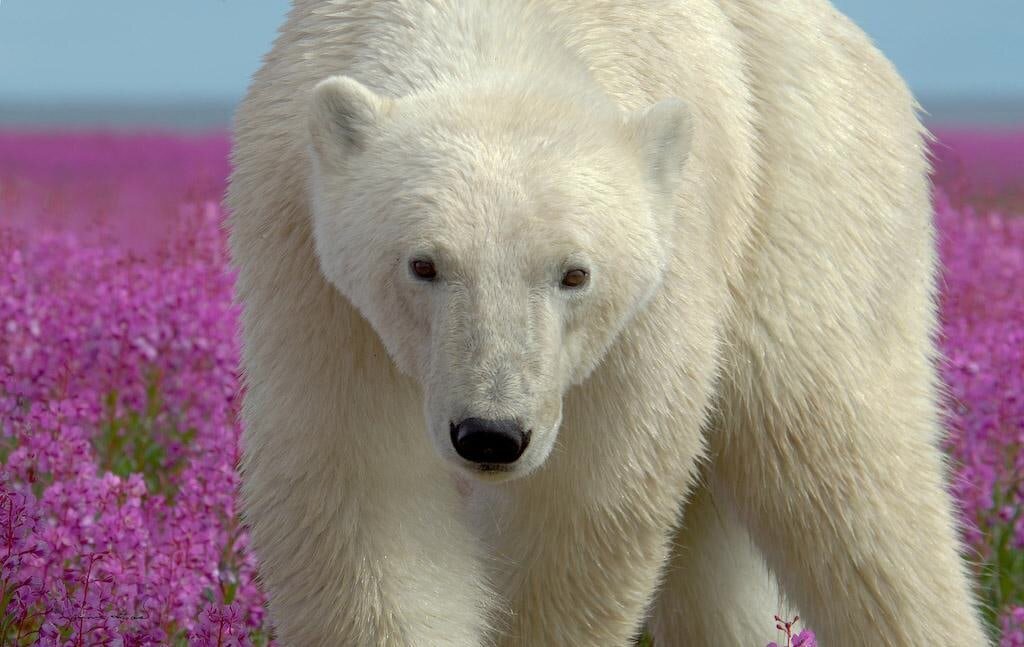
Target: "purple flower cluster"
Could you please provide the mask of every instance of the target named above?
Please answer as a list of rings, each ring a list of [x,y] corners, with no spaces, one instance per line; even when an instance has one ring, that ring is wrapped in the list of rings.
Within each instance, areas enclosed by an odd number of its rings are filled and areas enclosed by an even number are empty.
[[[255,586],[255,564],[235,515],[236,465],[239,449],[236,318],[218,203],[225,171],[223,138],[197,142],[194,151],[178,140],[73,137],[62,144],[45,137],[9,137],[0,141],[0,159],[25,161],[0,179],[0,209],[12,216],[0,233],[0,452],[4,471],[0,494],[11,512],[0,524],[9,541],[0,590],[4,591],[0,643],[20,635],[25,644],[169,644],[190,638],[194,644],[247,644],[249,634],[264,627],[263,597]],[[40,148],[55,153],[48,166],[36,157]],[[205,168],[193,184],[182,186],[177,176],[193,175]],[[147,212],[120,211],[125,201]]]
[[[781,645],[775,642],[768,643],[767,647],[817,647],[816,637],[812,631],[805,629],[793,634],[795,625],[799,620],[799,616],[795,616],[791,622],[785,620],[775,615],[776,629],[784,634],[785,642]]]
[[[1024,214],[1024,130],[1010,131],[994,131],[962,129],[938,131],[934,147],[934,180],[948,195],[954,206],[958,208],[969,205],[982,212],[992,210],[1003,213]]]
[[[954,208],[951,203],[964,196],[936,195],[936,214],[943,267],[942,316],[942,344],[946,360],[943,373],[950,392],[947,445],[955,472],[953,489],[961,508],[965,537],[971,550],[970,559],[975,560],[986,612],[993,625],[1002,614],[1003,645],[1024,646],[1024,217],[992,211],[982,213],[969,206]],[[1024,148],[1017,152],[1016,181],[1011,180],[1005,168],[999,181],[1009,186],[1024,187]],[[966,192],[978,191],[969,181],[959,186]],[[997,149],[1001,160],[1008,157],[1004,150]],[[1024,136],[1015,140],[1024,145]]]
[[[265,645],[271,642],[247,535],[236,516],[236,465],[239,455],[237,318],[219,205],[227,172],[227,139],[220,137],[0,134],[0,643],[58,645],[124,644]],[[1008,134],[995,139],[951,133],[937,147],[936,176],[942,184],[936,203],[942,258],[943,373],[950,391],[947,446],[968,542],[992,625],[1002,633],[1002,645],[1024,647],[1024,357],[1024,218],[1011,216],[1024,210],[1024,135]],[[788,647],[814,647],[814,634],[778,619]]]

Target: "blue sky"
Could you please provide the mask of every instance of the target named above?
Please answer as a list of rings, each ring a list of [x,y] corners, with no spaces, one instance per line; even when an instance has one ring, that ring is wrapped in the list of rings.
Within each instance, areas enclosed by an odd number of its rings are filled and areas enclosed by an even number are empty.
[[[0,102],[118,101],[195,100],[237,101],[272,39],[289,3],[283,0],[0,0]],[[856,20],[893,60],[920,97],[1024,97],[1024,0],[978,0],[970,3],[941,0],[837,0],[837,6]]]

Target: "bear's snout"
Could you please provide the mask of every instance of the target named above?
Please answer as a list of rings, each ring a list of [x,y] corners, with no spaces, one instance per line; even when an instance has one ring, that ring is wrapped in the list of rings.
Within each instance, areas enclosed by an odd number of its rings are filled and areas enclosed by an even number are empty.
[[[521,423],[515,420],[490,420],[479,418],[467,418],[458,423],[450,423],[451,442],[459,456],[469,461],[480,464],[509,464],[518,460],[528,446],[531,435],[530,431],[524,431]]]

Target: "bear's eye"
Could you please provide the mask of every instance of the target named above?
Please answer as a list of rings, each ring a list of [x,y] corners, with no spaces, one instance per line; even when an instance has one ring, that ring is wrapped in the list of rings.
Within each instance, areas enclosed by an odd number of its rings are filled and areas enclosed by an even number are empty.
[[[415,259],[410,262],[410,268],[412,272],[417,278],[428,281],[433,280],[436,276],[436,270],[432,261],[420,259]]]
[[[587,271],[580,269],[572,269],[565,273],[562,278],[561,285],[568,288],[578,288],[583,286],[587,281],[589,276]]]

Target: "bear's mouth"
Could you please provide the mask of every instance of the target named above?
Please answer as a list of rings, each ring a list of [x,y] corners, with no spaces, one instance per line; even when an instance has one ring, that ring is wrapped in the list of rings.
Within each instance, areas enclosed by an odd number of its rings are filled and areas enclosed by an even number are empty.
[[[511,466],[503,464],[491,464],[485,463],[483,464],[478,464],[474,466],[477,471],[485,473],[500,472],[509,472],[514,470]]]

